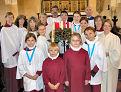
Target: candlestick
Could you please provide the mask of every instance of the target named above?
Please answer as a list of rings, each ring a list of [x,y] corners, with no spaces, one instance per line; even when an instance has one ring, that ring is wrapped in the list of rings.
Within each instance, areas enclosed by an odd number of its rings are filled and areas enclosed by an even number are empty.
[[[53,22],[52,26],[52,30],[51,41],[54,42],[54,35],[55,31],[54,33],[55,29],[55,23]]]
[[[61,21],[60,24],[60,28],[63,29],[63,21]]]

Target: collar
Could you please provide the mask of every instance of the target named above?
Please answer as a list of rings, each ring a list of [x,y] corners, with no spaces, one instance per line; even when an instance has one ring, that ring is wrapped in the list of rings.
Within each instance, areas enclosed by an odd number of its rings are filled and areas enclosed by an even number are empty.
[[[93,44],[97,42],[98,38],[98,36],[96,36],[94,40],[95,41],[91,41],[87,39],[86,38],[86,43],[89,44]]]
[[[5,27],[11,27],[12,25],[13,24],[10,25],[6,22],[4,26]]]
[[[74,48],[71,44],[70,47],[73,51],[79,51],[82,47],[80,44],[79,48]]]
[[[88,20],[94,20],[94,17],[93,16],[89,16],[88,18],[87,16]]]
[[[49,53],[48,52],[48,57],[53,60],[57,58],[59,56],[59,52],[55,57],[51,57]]]
[[[34,47],[28,47],[30,46],[25,47],[24,50],[31,51],[35,48],[36,48],[36,45],[32,46]]]

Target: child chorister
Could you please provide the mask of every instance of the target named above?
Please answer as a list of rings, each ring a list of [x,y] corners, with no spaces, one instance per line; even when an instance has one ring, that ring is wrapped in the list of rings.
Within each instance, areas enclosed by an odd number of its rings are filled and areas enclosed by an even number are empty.
[[[92,92],[101,92],[101,87],[102,77],[102,73],[106,71],[107,70],[107,66],[106,57],[103,46],[102,45],[98,39],[97,35],[96,37],[95,29],[92,27],[87,27],[84,32],[86,38],[86,42],[83,44],[83,48],[87,50],[90,58],[91,72],[91,76],[90,85],[92,86],[91,88]]]
[[[40,23],[38,23],[38,34],[37,43],[37,47],[41,49],[42,50],[45,57],[47,58],[48,57],[47,53],[48,51],[48,47],[49,41],[48,43],[46,36],[45,38],[46,29],[45,25]]]
[[[17,85],[17,81],[15,77],[16,73],[16,69],[18,56],[19,46],[20,45],[19,40],[19,34],[18,27],[13,24],[13,22],[14,16],[12,12],[7,12],[5,17],[6,21],[6,24],[2,27],[1,32],[1,48],[2,58],[2,62],[4,66],[4,76],[5,80],[6,92],[17,92],[18,90]]]
[[[25,92],[41,92],[39,91],[43,89],[43,85],[42,74],[41,75],[42,71],[42,65],[45,58],[41,50],[37,48],[35,44],[36,40],[36,36],[32,33],[29,33],[26,35],[25,42],[27,45],[27,47],[20,51],[19,58],[18,57],[17,73],[16,78],[19,79],[23,77],[23,81],[24,89]]]
[[[45,92],[64,92],[64,87],[63,87],[65,75],[64,69],[65,71],[64,67],[64,63],[63,59],[59,57],[59,48],[57,44],[55,43],[51,43],[48,50],[49,53],[48,54],[49,57],[44,61],[42,69],[43,73],[43,77],[45,86]]]

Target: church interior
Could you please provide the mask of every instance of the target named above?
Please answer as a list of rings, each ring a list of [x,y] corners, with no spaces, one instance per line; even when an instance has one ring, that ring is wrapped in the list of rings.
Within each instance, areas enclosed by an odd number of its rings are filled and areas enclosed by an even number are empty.
[[[14,16],[14,21],[18,15],[22,15],[21,14],[26,16],[26,19],[28,19],[32,16],[34,16],[39,19],[39,17],[41,13],[45,13],[49,16],[51,16],[51,8],[56,5],[57,5],[59,9],[59,13],[64,10],[68,12],[70,23],[73,19],[72,16],[74,11],[79,11],[81,12],[81,16],[86,16],[85,10],[87,6],[90,6],[92,8],[93,12],[93,16],[100,15],[104,17],[102,18],[108,18],[112,20],[113,25],[114,29],[116,29],[114,33],[118,34],[118,35],[121,40],[121,0],[0,0],[0,22],[1,26],[5,24],[5,16],[6,12],[10,11],[13,12]],[[117,85],[117,92],[121,92],[121,69],[119,75],[119,80]],[[2,92],[4,92],[3,90]]]

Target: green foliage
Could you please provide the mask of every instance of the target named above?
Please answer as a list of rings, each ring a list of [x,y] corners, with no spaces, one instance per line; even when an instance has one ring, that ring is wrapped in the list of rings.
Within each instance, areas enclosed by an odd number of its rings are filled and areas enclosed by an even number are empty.
[[[61,40],[70,42],[71,36],[71,34],[72,32],[70,28],[62,28],[64,29],[58,28],[60,29],[55,29],[55,37],[54,41],[57,43],[61,41]],[[52,31],[51,33],[50,31],[50,39],[51,37]]]

